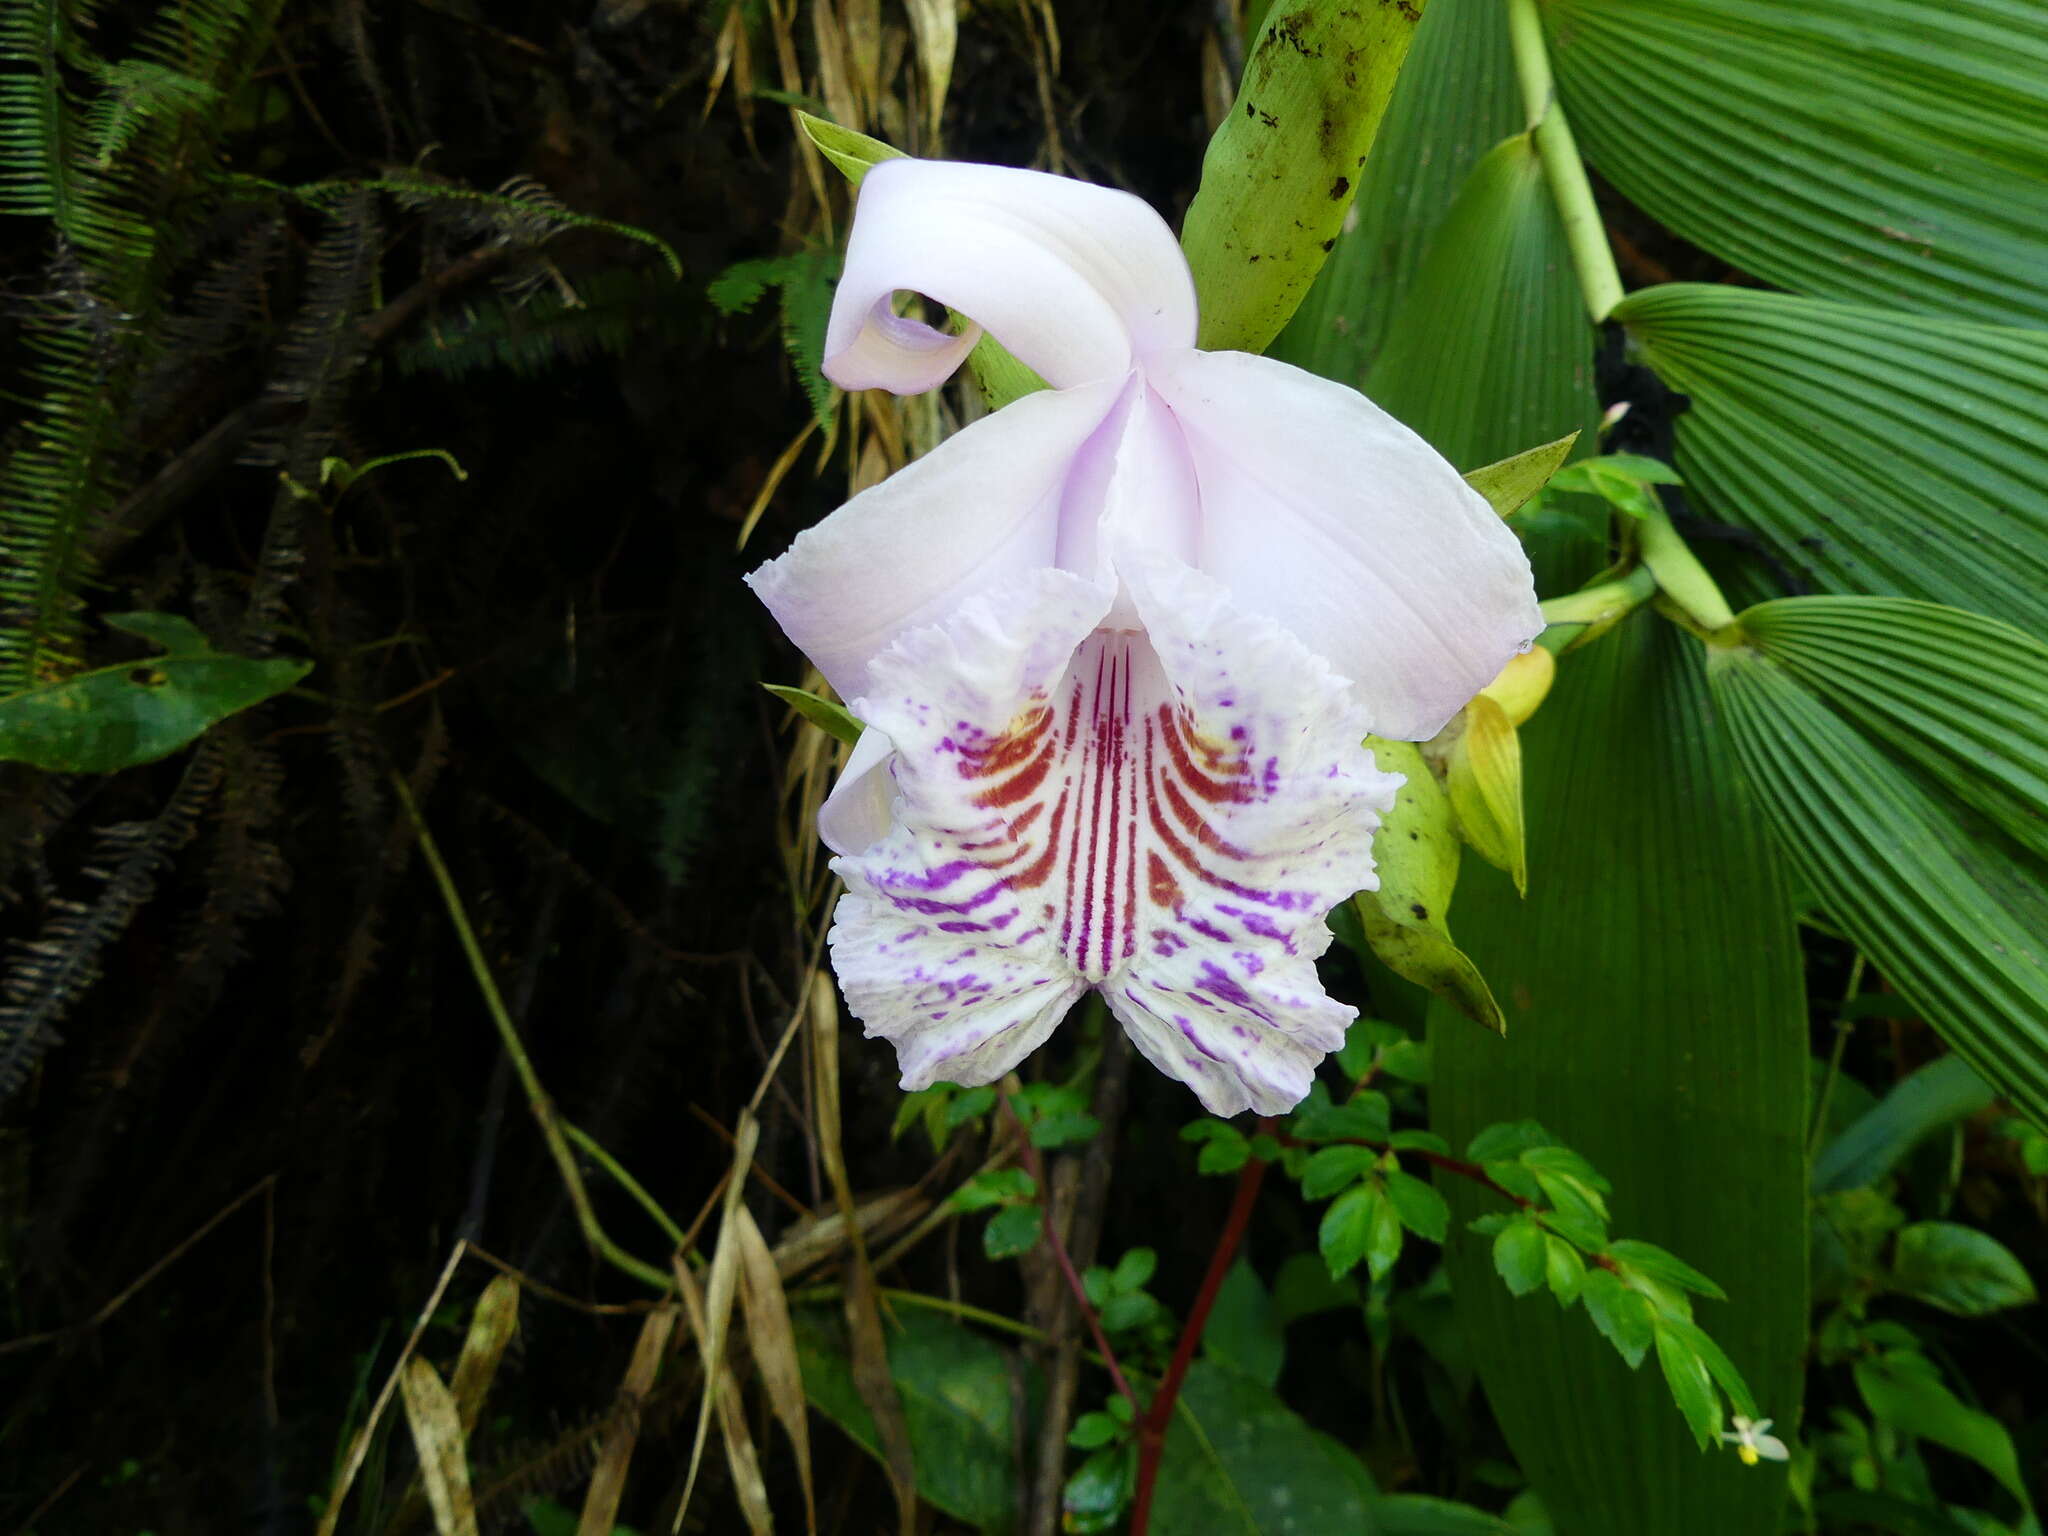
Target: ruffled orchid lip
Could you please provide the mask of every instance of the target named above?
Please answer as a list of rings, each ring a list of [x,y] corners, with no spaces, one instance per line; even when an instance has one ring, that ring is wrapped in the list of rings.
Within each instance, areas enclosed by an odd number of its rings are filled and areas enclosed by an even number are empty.
[[[1196,352],[1193,285],[1171,231],[1138,199],[1054,177],[990,167],[892,160],[865,180],[827,339],[828,371],[844,386],[913,391],[941,383],[975,344],[894,314],[891,295],[910,288],[974,318],[1054,386],[1006,406],[848,503],[748,579],[784,628],[871,727],[820,819],[847,887],[832,937],[835,966],[855,1013],[898,1046],[906,1084],[989,1081],[1022,1060],[1087,988],[1097,988],[1142,1051],[1219,1113],[1288,1108],[1350,1019],[1315,980],[1328,907],[1371,882],[1371,834],[1399,779],[1378,773],[1359,744],[1366,733],[1427,738],[1542,627],[1526,562],[1513,536],[1439,455],[1355,392],[1262,357]]]

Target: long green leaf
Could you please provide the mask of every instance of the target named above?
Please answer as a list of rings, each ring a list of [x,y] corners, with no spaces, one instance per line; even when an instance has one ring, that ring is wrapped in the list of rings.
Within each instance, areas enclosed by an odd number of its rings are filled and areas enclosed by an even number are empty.
[[[1530,137],[1523,133],[1498,144],[1475,165],[1428,247],[1366,379],[1365,391],[1462,469],[1476,468],[1538,443],[1592,427],[1595,417],[1592,371],[1593,334],[1573,280],[1561,224]]]
[[[1268,353],[1334,380],[1360,386],[1409,287],[1427,245],[1475,162],[1499,141],[1525,126],[1508,41],[1505,6],[1498,0],[1429,0],[1383,120],[1368,171],[1336,246],[1299,309]]]
[[[1614,1180],[1614,1227],[1664,1246],[1726,1287],[1729,1301],[1705,1304],[1698,1319],[1744,1373],[1766,1415],[1796,1427],[1806,1326],[1804,1154],[1806,1026],[1795,924],[1777,863],[1713,719],[1693,642],[1642,611],[1568,659],[1545,707],[1523,728],[1532,899],[1522,903],[1504,877],[1469,863],[1458,906],[1460,940],[1491,981],[1507,1013],[1507,1037],[1497,1040],[1439,1006],[1432,1013],[1434,1127],[1457,1146],[1486,1124],[1532,1116]],[[1513,1300],[1494,1274],[1487,1243],[1454,1228],[1451,1273],[1456,1304],[1499,1421],[1561,1531],[1578,1536],[1712,1536],[1771,1531],[1785,1485],[1782,1473],[1699,1452],[1654,1365],[1632,1374],[1578,1308],[1565,1313],[1545,1291]],[[1449,1181],[1455,1214],[1467,1218],[1500,1202],[1463,1181]]]
[[[1232,109],[1213,137],[1204,158],[1201,182],[1184,222],[1182,241],[1201,297],[1199,346],[1262,352],[1292,317],[1331,248],[1350,209],[1421,14],[1419,3],[1352,5],[1333,0],[1307,0],[1299,5],[1273,6],[1249,59]]]
[[[2048,10],[2030,0],[1548,0],[1543,9],[1562,100],[1590,160],[1632,200],[1683,237],[1749,271],[1795,291],[1973,320],[2048,323],[2048,264],[2042,261],[2043,224],[2048,221]]]
[[[1872,741],[1760,650],[1734,644],[1711,651],[1711,684],[1748,778],[1799,872],[1826,911],[1979,1072],[2037,1121],[2048,1123],[2048,887],[2038,862],[2019,859],[2017,847]]]
[[[1912,596],[1988,614],[2048,634],[2048,333],[1940,321],[1746,289],[1674,284],[1632,294],[1615,313],[1664,383],[1692,398],[1677,424],[1678,466],[1707,516],[1757,531],[1789,574],[1828,591]]]

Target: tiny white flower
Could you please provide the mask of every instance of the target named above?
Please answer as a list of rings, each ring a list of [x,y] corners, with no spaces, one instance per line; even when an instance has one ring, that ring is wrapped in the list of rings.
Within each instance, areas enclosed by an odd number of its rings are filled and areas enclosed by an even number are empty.
[[[1789,1459],[1789,1450],[1783,1441],[1767,1433],[1774,1421],[1768,1418],[1753,1421],[1742,1415],[1733,1415],[1734,1432],[1724,1432],[1719,1436],[1722,1442],[1735,1445],[1738,1458],[1747,1465],[1757,1465],[1760,1460],[1783,1462]]]

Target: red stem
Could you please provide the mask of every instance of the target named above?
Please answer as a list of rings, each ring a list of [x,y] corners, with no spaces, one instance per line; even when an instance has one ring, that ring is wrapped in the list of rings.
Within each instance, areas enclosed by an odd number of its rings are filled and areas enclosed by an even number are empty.
[[[1064,1244],[1051,1203],[1051,1193],[1038,1149],[1031,1143],[1028,1133],[1006,1094],[1001,1101],[1003,1109],[1019,1138],[1020,1158],[1034,1181],[1044,1212],[1043,1230],[1075,1303],[1086,1323],[1116,1388],[1136,1412],[1141,1405],[1104,1333],[1098,1314],[1089,1300],[1083,1283]]]
[[[1168,1425],[1214,1304],[1240,1246],[1269,1163],[1254,1157],[1243,1166],[1226,1221],[1164,1377],[1136,1427],[1140,1452],[1129,1536],[1145,1536]],[[1259,1120],[1255,1134],[1271,1134],[1275,1122],[1269,1118]]]

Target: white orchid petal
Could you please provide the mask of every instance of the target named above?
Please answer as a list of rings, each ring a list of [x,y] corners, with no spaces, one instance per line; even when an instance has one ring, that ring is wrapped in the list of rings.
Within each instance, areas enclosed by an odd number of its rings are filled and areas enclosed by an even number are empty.
[[[787,552],[746,578],[792,641],[817,665],[842,698],[852,699],[867,691],[869,663],[905,630],[945,619],[968,597],[1054,564],[1069,475],[1078,452],[1098,430],[1124,387],[1121,380],[1031,395],[959,432],[798,536]]]
[[[1527,559],[1503,522],[1428,444],[1356,392],[1276,361],[1244,354],[1185,351],[1149,358],[1145,378],[1172,410],[1186,439],[1202,492],[1200,567],[1224,583],[1240,608],[1275,619],[1357,686],[1378,734],[1418,740],[1432,735],[1542,627]]]
[[[862,731],[846,765],[820,809],[818,822],[821,839],[837,854],[860,853],[886,835],[892,823],[892,808],[895,792],[888,766],[894,750],[886,734],[870,727]]]
[[[1785,1443],[1777,1437],[1765,1434],[1757,1434],[1753,1442],[1754,1448],[1761,1457],[1768,1460],[1781,1462],[1789,1460],[1789,1450]]]
[[[1084,987],[1098,987],[1148,1059],[1188,1084],[1214,1113],[1281,1112],[1304,1096],[1317,1060],[1340,1044],[1353,1012],[1323,996],[1313,963],[1329,943],[1326,910],[1371,880],[1370,837],[1400,780],[1378,772],[1360,746],[1364,721],[1347,685],[1276,625],[1234,612],[1217,584],[1169,560],[1124,548],[1115,554],[1147,631],[1100,628],[1110,591],[1067,572],[1043,571],[1015,591],[974,599],[948,624],[910,632],[873,666],[875,690],[853,706],[895,745],[896,828],[863,853],[833,863],[848,885],[832,936],[834,962],[854,1013],[898,1048],[905,1086],[993,1080],[1042,1041]]]
[[[1130,387],[1077,459],[1063,506],[1056,561],[1060,567],[1103,580],[1115,579],[1108,549],[1112,540],[1190,565],[1195,560],[1200,529],[1200,502],[1186,445],[1176,420],[1157,396],[1140,383]],[[1113,628],[1135,629],[1142,627],[1127,591],[1121,594],[1106,623]]]
[[[1176,703],[1147,724],[1147,753],[1158,743],[1142,845],[1145,901],[1140,949],[1126,972],[1103,989],[1108,1002],[1148,1060],[1189,1085],[1213,1114],[1283,1113],[1306,1095],[1317,1062],[1341,1044],[1355,1011],[1324,994],[1314,963],[1331,942],[1325,914],[1358,889],[1373,888],[1372,838],[1402,779],[1380,771],[1362,745],[1365,714],[1350,686],[1276,623],[1240,612],[1217,582],[1173,562],[1122,544],[1115,552]]]
[[[886,837],[859,854],[833,860],[846,885],[830,936],[834,967],[850,1007],[868,1031],[895,1043],[906,1089],[943,1081],[977,1085],[1000,1077],[1046,1038],[1087,984],[1060,949],[1058,914],[1045,909],[1064,900],[1062,863],[1076,813],[1052,768],[1061,740],[1051,725],[1052,702],[1073,658],[1109,606],[1110,590],[1068,573],[1043,569],[1008,591],[972,599],[946,624],[913,630],[875,663],[873,692],[852,706],[896,747],[896,825]]]
[[[1194,285],[1177,241],[1159,214],[1133,195],[1042,173],[982,165],[897,159],[873,167],[864,179],[826,338],[825,373],[845,389],[886,388],[900,394],[931,388],[963,360],[975,337],[953,338],[893,314],[889,302],[897,290],[921,293],[984,327],[1055,388],[1124,375],[1139,355],[1193,345],[1196,320]]]

